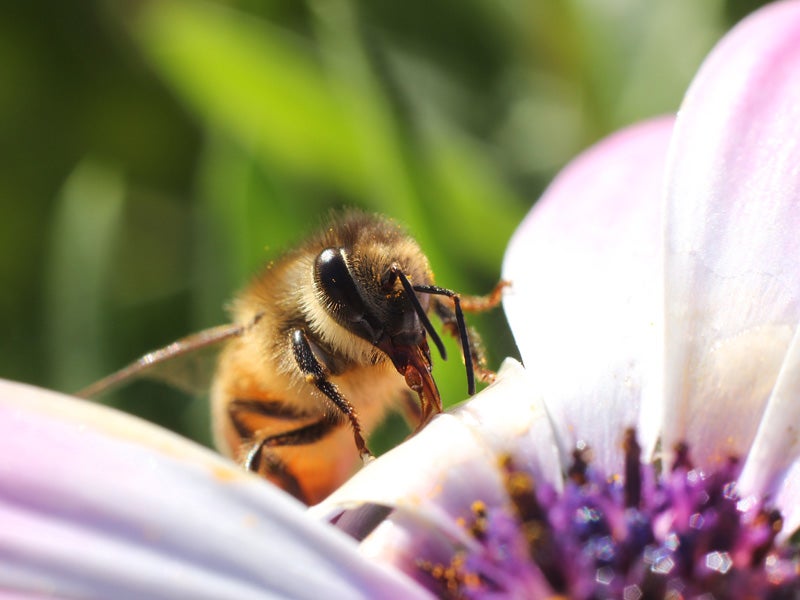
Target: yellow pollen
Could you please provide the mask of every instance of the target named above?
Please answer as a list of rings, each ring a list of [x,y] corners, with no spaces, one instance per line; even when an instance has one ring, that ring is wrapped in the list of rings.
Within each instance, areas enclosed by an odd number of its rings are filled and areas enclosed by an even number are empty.
[[[472,503],[471,508],[472,512],[479,517],[487,515],[487,507],[484,501],[477,500]]]
[[[513,473],[508,475],[506,482],[506,488],[510,496],[514,497],[529,493],[533,491],[533,481],[529,476],[523,473]]]

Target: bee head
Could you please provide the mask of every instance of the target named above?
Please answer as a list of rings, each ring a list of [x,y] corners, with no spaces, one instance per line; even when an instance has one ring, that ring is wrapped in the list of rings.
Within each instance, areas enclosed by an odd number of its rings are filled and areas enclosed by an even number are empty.
[[[392,362],[397,371],[404,376],[408,386],[420,395],[424,422],[435,412],[441,411],[441,402],[438,390],[431,374],[431,357],[425,332],[429,333],[445,359],[444,347],[426,314],[431,299],[427,294],[419,298],[399,262],[389,259],[384,252],[377,252],[371,261],[362,253],[359,260],[351,260],[345,248],[326,248],[316,257],[314,269],[315,283],[324,300],[327,312],[341,325],[354,334],[366,340],[383,352]],[[417,274],[417,279],[429,279],[426,259],[417,260],[426,270]]]
[[[326,310],[336,321],[350,332],[382,349],[390,342],[400,346],[420,346],[425,344],[426,327],[421,319],[429,307],[430,299],[425,294],[419,299],[412,289],[405,290],[400,279],[404,273],[396,261],[382,261],[352,260],[345,248],[325,248],[316,258],[314,268],[314,279]]]

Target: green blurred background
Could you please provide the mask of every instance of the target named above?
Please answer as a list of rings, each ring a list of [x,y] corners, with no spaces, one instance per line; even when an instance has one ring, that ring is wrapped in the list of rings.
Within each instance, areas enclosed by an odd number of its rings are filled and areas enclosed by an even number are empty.
[[[731,25],[762,2],[707,0],[405,0],[340,0],[69,2],[28,0],[2,3],[0,22],[0,376],[71,392],[146,352],[198,329],[225,322],[224,304],[262,263],[318,225],[331,206],[357,205],[395,217],[409,228],[430,258],[439,284],[467,293],[487,292],[498,278],[504,248],[513,229],[560,167],[580,150],[615,129],[650,115],[674,111],[704,55]],[[158,384],[141,382],[106,401],[200,440],[208,441],[205,400],[187,397]],[[515,350],[500,312],[470,319],[485,336],[493,365]],[[453,360],[434,366],[447,404],[465,397],[463,365]]]

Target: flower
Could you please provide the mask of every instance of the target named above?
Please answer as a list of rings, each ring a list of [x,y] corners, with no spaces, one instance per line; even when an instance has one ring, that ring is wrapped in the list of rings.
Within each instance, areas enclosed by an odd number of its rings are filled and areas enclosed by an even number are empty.
[[[669,596],[788,597],[800,591],[800,558],[789,537],[800,525],[800,452],[798,446],[800,363],[800,256],[796,231],[800,205],[800,0],[769,5],[739,25],[712,52],[690,88],[678,117],[657,119],[619,132],[581,155],[561,173],[513,237],[503,271],[513,284],[504,304],[526,366],[506,360],[494,384],[454,411],[438,416],[414,438],[367,466],[332,496],[308,512],[279,490],[189,442],[112,411],[16,384],[0,385],[0,588],[30,594],[78,597],[366,597],[494,596],[499,597],[637,597]]]

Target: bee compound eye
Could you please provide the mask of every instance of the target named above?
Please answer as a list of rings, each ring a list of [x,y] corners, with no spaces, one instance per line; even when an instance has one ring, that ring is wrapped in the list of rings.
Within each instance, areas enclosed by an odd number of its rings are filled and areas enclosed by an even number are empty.
[[[379,335],[381,330],[380,324],[368,309],[361,287],[358,283],[348,263],[344,250],[340,248],[327,248],[318,255],[315,262],[315,280],[320,290],[326,298],[328,306],[334,317],[358,335],[371,341],[375,341]]]
[[[363,302],[356,283],[351,273],[342,249],[329,248],[322,251],[318,256],[315,262],[315,279],[318,285],[331,302],[340,307],[350,307],[353,312],[357,312],[359,307]]]

